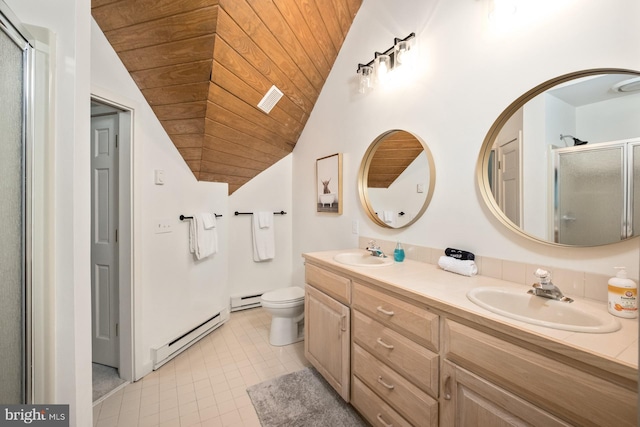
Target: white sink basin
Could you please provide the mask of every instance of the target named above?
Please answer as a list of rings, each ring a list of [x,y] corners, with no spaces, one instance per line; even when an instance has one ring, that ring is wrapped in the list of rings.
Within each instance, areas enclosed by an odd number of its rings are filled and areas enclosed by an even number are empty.
[[[356,252],[349,252],[345,253],[341,253],[334,256],[334,260],[340,263],[347,265],[361,267],[378,267],[393,265],[393,258],[388,257],[384,258],[372,256],[368,253]]]
[[[579,332],[598,333],[614,332],[620,329],[620,322],[613,316],[604,310],[581,304],[577,301],[572,303],[562,302],[528,294],[525,290],[520,290],[492,287],[479,287],[468,292],[467,297],[475,304],[497,314],[528,323],[556,329]]]

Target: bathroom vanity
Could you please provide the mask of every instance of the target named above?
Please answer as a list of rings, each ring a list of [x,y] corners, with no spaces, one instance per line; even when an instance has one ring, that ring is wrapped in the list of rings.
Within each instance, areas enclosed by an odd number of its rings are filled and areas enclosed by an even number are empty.
[[[336,262],[333,257],[344,250],[304,254],[306,287],[305,312],[305,355],[330,384],[374,426],[477,426],[481,425],[588,426],[635,426],[637,417],[637,365],[608,354],[609,349],[637,345],[638,319],[621,319],[622,329],[606,334],[589,334],[564,331],[533,325],[494,314],[471,303],[466,296],[468,290],[481,286],[496,286],[527,290],[524,286],[482,276],[467,277],[445,272],[433,265],[410,260],[384,267],[353,267]]]

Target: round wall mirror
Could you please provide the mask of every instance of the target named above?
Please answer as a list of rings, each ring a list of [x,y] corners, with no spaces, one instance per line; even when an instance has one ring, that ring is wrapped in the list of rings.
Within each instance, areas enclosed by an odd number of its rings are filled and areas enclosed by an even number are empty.
[[[595,69],[560,76],[535,87],[513,102],[496,120],[484,140],[477,166],[477,177],[481,193],[488,207],[501,222],[517,233],[540,242],[564,246],[596,246],[614,243],[640,235],[640,114],[640,72],[621,69]]]
[[[364,155],[358,175],[358,186],[361,203],[366,213],[373,222],[385,228],[401,228],[409,226],[419,219],[426,209],[432,197],[435,184],[435,167],[431,153],[426,144],[413,134],[402,130],[392,130],[384,133],[374,140]]]

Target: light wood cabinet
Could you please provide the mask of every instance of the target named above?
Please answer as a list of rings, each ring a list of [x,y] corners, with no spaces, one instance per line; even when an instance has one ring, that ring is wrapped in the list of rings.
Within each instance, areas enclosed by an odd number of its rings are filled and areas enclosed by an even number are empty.
[[[351,303],[351,280],[345,277],[311,264],[307,264],[305,270],[305,282],[336,300],[348,305]]]
[[[598,427],[605,426],[636,426],[637,392],[632,387],[626,387],[611,380],[594,368],[561,360],[544,354],[544,348],[529,349],[457,322],[447,319],[444,324],[444,357],[448,360],[443,365],[441,401],[443,409],[442,426],[455,426],[478,425],[463,422],[473,416],[519,419],[520,421],[504,425],[531,425],[535,426],[574,425]],[[484,396],[484,400],[476,398],[478,394]],[[501,394],[495,390],[504,390]]]
[[[438,426],[438,390],[439,356],[435,351],[439,348],[438,335],[439,316],[424,308],[395,296],[355,282],[352,291],[352,322],[353,334],[352,357],[352,403],[368,420],[373,425],[393,425]]]
[[[371,288],[359,283],[353,282],[352,308],[365,314],[370,318],[394,330],[399,332],[413,341],[435,352],[439,350],[439,316],[422,307],[402,300],[394,296]]]
[[[305,295],[305,356],[327,381],[340,395],[345,401],[349,402],[350,392],[350,314],[349,307],[311,286],[306,286]]]
[[[412,424],[403,418],[393,407],[388,404],[356,377],[354,377],[352,391],[353,398],[351,402],[358,411],[362,415],[368,420],[371,425],[385,427],[412,427]]]
[[[513,426],[561,427],[568,426],[635,426],[637,414],[637,383],[627,376],[619,376],[597,364],[590,364],[577,352],[553,353],[537,336],[529,339],[526,331],[512,334],[490,327],[480,318],[474,321],[441,305],[434,309],[419,298],[415,301],[402,291],[394,292],[393,286],[368,283],[361,274],[342,275],[308,262],[304,273],[307,282],[305,305],[305,355],[330,384],[373,426],[430,426],[455,427],[488,426],[492,427]]]
[[[445,360],[442,367],[443,387],[441,397],[441,418],[440,426],[471,427],[483,426],[498,427],[522,426],[549,427],[569,427],[569,424],[545,412],[526,401],[498,387],[484,379]]]

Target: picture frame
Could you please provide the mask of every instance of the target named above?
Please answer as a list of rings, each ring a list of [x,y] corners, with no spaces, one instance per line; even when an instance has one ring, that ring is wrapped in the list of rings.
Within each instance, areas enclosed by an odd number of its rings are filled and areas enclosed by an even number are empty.
[[[316,159],[316,212],[321,213],[342,215],[343,203],[342,172],[342,152]]]

